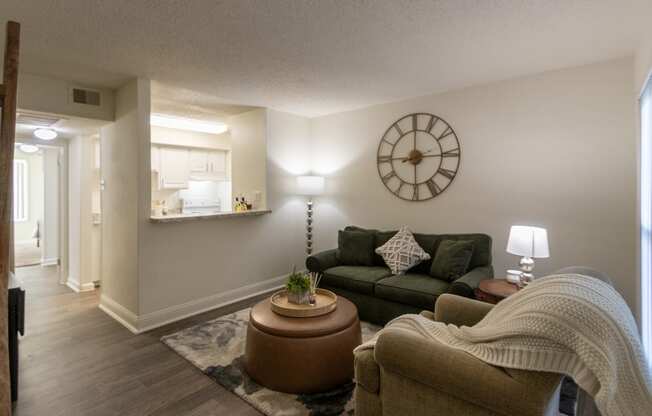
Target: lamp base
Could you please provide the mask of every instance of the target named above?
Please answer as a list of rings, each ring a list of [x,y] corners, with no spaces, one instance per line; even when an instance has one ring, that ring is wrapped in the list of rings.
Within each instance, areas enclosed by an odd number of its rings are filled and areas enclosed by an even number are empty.
[[[532,272],[534,268],[534,259],[530,257],[522,257],[519,263],[520,268],[522,272],[521,278],[524,285],[530,282],[535,278]]]

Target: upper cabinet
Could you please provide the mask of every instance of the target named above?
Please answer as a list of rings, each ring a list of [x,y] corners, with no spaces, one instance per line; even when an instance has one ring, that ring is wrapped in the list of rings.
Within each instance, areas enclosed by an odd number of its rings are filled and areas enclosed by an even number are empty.
[[[158,188],[163,189],[187,189],[189,180],[212,180],[217,181],[229,179],[227,171],[227,152],[225,151],[165,146],[152,145],[151,150],[151,170],[158,174]]]
[[[190,162],[190,169],[191,173],[204,173],[208,172],[208,152],[204,150],[200,149],[191,149],[189,154]]]
[[[188,187],[188,182],[190,179],[190,165],[189,150],[184,148],[164,147],[160,147],[160,181],[162,189],[184,189]]]
[[[202,180],[227,180],[226,158],[227,152],[225,151],[214,150],[192,149],[190,152],[190,173],[191,179]]]

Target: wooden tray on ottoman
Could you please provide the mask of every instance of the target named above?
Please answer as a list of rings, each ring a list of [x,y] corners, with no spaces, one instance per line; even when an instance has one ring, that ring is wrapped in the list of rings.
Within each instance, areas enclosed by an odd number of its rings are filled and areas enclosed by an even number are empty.
[[[306,304],[302,305],[289,302],[285,290],[280,291],[275,293],[271,296],[270,303],[272,311],[278,314],[289,317],[314,317],[324,315],[333,311],[337,306],[337,295],[330,291],[325,289],[317,288],[315,296],[316,303],[314,305]]]

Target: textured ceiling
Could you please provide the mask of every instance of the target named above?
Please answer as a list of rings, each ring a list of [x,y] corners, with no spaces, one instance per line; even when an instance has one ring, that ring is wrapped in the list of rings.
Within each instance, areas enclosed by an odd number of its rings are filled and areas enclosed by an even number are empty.
[[[384,0],[315,0],[295,1],[273,0],[184,0],[1,0],[0,20],[13,19],[23,23],[23,70],[92,84],[116,87],[132,76],[148,77],[167,87],[195,91],[194,103],[214,96],[231,103],[267,107],[313,116],[549,70],[631,55],[642,38],[642,31],[652,12],[651,0]]]

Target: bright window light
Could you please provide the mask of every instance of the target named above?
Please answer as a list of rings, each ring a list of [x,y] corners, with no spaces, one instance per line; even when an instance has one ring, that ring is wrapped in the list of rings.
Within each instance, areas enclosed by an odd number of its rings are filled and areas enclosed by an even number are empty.
[[[28,220],[28,175],[27,162],[24,160],[13,160],[13,218],[14,222],[24,222]]]
[[[183,130],[207,133],[212,134],[220,134],[228,131],[228,127],[226,124],[217,122],[207,122],[193,119],[181,118],[158,114],[151,114],[150,119],[151,125],[161,127]]]
[[[641,131],[640,206],[640,224],[641,271],[640,294],[642,340],[650,367],[652,368],[652,78],[647,83],[640,98]]]
[[[34,136],[42,140],[47,140],[45,141],[53,140],[57,138],[58,134],[55,130],[47,128],[40,128],[35,130],[34,129],[33,135],[34,133]]]

